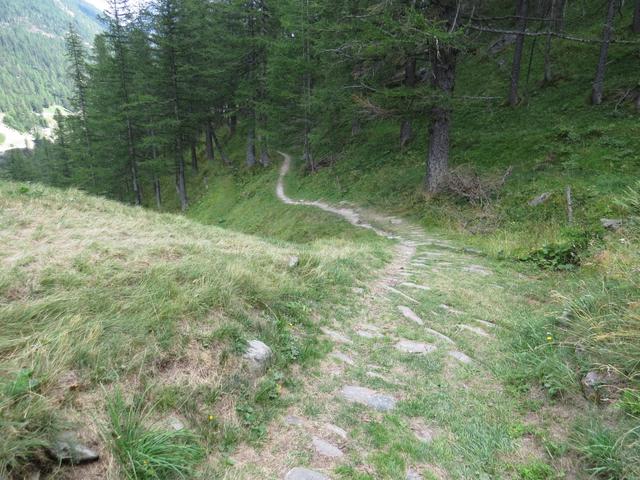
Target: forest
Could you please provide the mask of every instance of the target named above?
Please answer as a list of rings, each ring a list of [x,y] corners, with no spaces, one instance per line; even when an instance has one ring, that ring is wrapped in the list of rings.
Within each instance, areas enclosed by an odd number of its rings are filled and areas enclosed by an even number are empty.
[[[314,480],[585,479],[636,480],[640,478],[640,92],[640,0],[109,0],[92,46],[77,25],[69,25],[65,40],[70,113],[57,112],[54,139],[37,139],[35,149],[9,151],[0,161],[0,319],[0,478],[115,478],[138,479],[211,478]],[[60,434],[72,430],[87,457],[81,460],[59,454]]]
[[[596,106],[603,102],[609,48],[632,50],[637,41],[613,33],[621,4],[612,0],[604,11],[569,5],[562,1],[519,2],[514,16],[509,2],[430,3],[322,2],[268,4],[264,2],[215,2],[188,0],[152,3],[135,13],[128,1],[113,2],[105,18],[105,33],[98,35],[89,53],[73,28],[66,37],[69,74],[73,82],[72,105],[77,114],[59,121],[56,143],[40,147],[29,161],[18,159],[10,164],[12,178],[43,181],[56,186],[76,186],[88,191],[141,205],[145,194],[161,205],[160,178],[174,174],[182,210],[189,205],[186,177],[198,169],[197,148],[203,143],[206,161],[213,161],[216,150],[227,168],[231,163],[219,139],[222,128],[233,136],[239,123],[246,132],[245,167],[268,166],[274,153],[269,148],[282,139],[295,139],[304,147],[303,158],[309,172],[316,171],[330,150],[338,150],[345,133],[355,135],[367,121],[394,118],[398,125],[401,150],[418,133],[413,124],[428,117],[429,145],[426,158],[424,190],[434,194],[446,188],[451,126],[459,102],[483,102],[482,94],[454,97],[457,65],[486,45],[489,34],[502,36],[491,48],[496,52],[514,43],[509,82],[503,102],[513,109],[521,102],[523,77],[529,80],[533,55],[523,51],[526,37],[538,41],[543,51],[543,84],[560,80],[554,76],[555,48],[561,41],[587,45],[599,54],[593,68],[590,102]],[[592,15],[600,15],[604,26],[598,35],[573,34],[569,28]],[[620,103],[640,101],[638,91],[632,84]],[[632,31],[640,29],[639,9],[634,7]]]

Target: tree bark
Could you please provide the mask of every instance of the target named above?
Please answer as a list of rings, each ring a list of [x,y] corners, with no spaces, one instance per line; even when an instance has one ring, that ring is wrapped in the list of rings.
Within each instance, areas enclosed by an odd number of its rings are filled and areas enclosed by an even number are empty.
[[[195,142],[190,143],[191,163],[191,167],[193,172],[198,172],[198,163],[196,146]]]
[[[205,127],[205,140],[206,148],[205,146],[206,159],[210,162],[214,162],[215,158],[213,141],[212,134],[212,128],[211,121],[207,121]]]
[[[562,31],[565,5],[566,0],[552,0],[549,16],[549,23],[548,27],[549,31],[546,41],[544,59],[544,78],[543,80],[545,84],[551,83],[553,80],[553,74],[551,64],[551,52],[553,33],[558,33]]]
[[[524,45],[525,36],[524,33],[526,28],[527,18],[527,10],[528,4],[527,0],[518,0],[516,16],[517,16],[517,31],[522,32],[517,35],[515,44],[513,61],[512,66],[510,91],[509,94],[509,105],[513,107],[519,103],[520,99],[518,93],[518,88],[520,76],[522,56]]]
[[[236,134],[237,126],[237,116],[234,114],[229,117],[228,123],[229,131],[229,136],[232,137]]]
[[[311,150],[310,137],[309,139],[310,132],[310,128],[309,130],[308,124],[305,124],[304,133],[304,141],[303,156],[303,160],[308,169],[312,172],[316,172],[316,167]]]
[[[443,95],[445,99],[431,108],[429,135],[429,146],[427,162],[427,169],[425,183],[425,190],[432,195],[442,191],[446,183],[446,178],[448,174],[449,143],[451,115],[451,108],[448,102],[453,92],[455,81],[455,74],[457,51],[450,47],[442,47],[436,52],[432,52],[432,66],[433,72],[432,83]]]
[[[221,144],[216,134],[214,129],[212,129],[211,132],[212,137],[215,147],[217,148],[221,158],[224,165],[227,166],[231,165],[231,161],[230,160],[223,149]]]
[[[409,143],[413,136],[413,132],[411,122],[409,119],[404,119],[401,124],[400,133],[400,147],[402,151],[408,143]]]
[[[599,58],[596,71],[595,78],[593,83],[591,99],[593,105],[601,105],[603,97],[604,80],[609,47],[613,30],[613,23],[617,1],[618,0],[609,0],[608,3],[607,14],[603,30],[602,40]]]
[[[636,0],[632,25],[632,31],[637,34],[640,33],[640,0]]]
[[[186,211],[188,207],[188,200],[186,191],[185,172],[185,163],[182,157],[182,152],[180,148],[180,142],[177,142],[176,148],[177,172],[177,183],[179,198],[180,198],[181,208],[182,211]]]
[[[256,160],[255,135],[255,128],[252,124],[248,129],[247,138],[246,162],[246,166],[250,168],[256,165]]]
[[[154,185],[156,204],[158,210],[162,210],[161,191],[160,180],[156,177],[154,181]]]
[[[262,135],[259,142],[260,148],[260,162],[262,166],[266,167],[270,165],[271,161],[270,162],[270,157],[268,151],[268,146],[266,138]]]

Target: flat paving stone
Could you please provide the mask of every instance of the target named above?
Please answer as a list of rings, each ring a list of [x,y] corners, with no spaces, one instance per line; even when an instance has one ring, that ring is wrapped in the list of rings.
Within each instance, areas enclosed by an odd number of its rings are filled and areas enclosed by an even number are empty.
[[[427,286],[417,284],[410,282],[404,282],[399,285],[406,287],[426,291],[431,290],[431,288]]]
[[[461,311],[454,308],[450,306],[445,304],[441,304],[440,307],[448,313],[455,315],[462,315],[465,313]]]
[[[289,425],[297,426],[301,426],[305,424],[305,420],[302,418],[297,416],[291,415],[287,415],[284,419],[285,423]]]
[[[345,344],[353,344],[352,340],[345,335],[337,331],[325,327],[321,327],[321,331],[335,342]]]
[[[319,472],[315,471],[305,468],[299,467],[295,467],[288,472],[284,478],[284,480],[330,480],[329,477]]]
[[[349,402],[362,404],[370,407],[376,410],[384,412],[394,409],[397,401],[393,396],[379,393],[366,387],[354,386],[344,386],[341,391],[341,395]]]
[[[428,327],[425,327],[425,331],[435,337],[448,343],[453,344],[455,343],[451,338],[439,332]]]
[[[408,340],[399,340],[395,345],[396,349],[405,353],[421,354],[430,353],[436,350],[438,348],[434,345]]]
[[[340,448],[321,438],[314,436],[312,440],[314,449],[319,455],[330,458],[339,458],[345,455],[340,449]]]
[[[328,424],[324,424],[324,429],[329,432],[336,435],[341,438],[341,439],[346,440],[348,436],[348,433],[343,429],[333,424],[327,423]]]
[[[355,366],[355,361],[348,355],[344,353],[340,352],[334,352],[330,355],[334,358],[338,359],[338,360],[347,364],[351,366]]]
[[[490,337],[491,335],[487,332],[481,328],[468,325],[464,324],[459,324],[460,328],[471,332],[477,335],[485,337]]]
[[[408,307],[404,306],[398,306],[397,308],[404,317],[420,325],[424,325],[424,324],[423,320]]]
[[[456,350],[452,350],[448,352],[448,355],[465,364],[471,364],[473,360],[468,356],[462,352]]]
[[[385,284],[385,288],[390,291],[403,297],[414,303],[418,304],[419,302],[415,299],[404,293],[391,286]]]
[[[482,266],[478,265],[467,265],[462,268],[462,270],[467,272],[474,273],[484,276],[487,276],[492,275],[493,272]]]

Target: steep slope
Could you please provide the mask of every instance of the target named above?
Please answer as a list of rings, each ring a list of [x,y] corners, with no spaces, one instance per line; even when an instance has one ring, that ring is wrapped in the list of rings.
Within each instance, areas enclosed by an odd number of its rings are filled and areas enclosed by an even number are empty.
[[[67,105],[70,90],[66,70],[64,36],[70,24],[74,25],[86,43],[91,43],[93,37],[101,28],[97,18],[98,10],[83,0],[0,0],[0,90],[3,94],[0,98],[0,112],[6,114],[5,121],[8,125],[21,131],[26,131],[38,125],[42,125],[42,121],[37,115],[45,108],[52,105]]]

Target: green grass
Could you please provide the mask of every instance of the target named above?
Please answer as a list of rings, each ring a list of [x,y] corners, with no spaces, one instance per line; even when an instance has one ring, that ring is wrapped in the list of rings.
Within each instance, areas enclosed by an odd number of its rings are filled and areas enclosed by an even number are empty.
[[[126,403],[120,391],[116,390],[107,400],[106,407],[109,424],[106,428],[105,438],[109,440],[112,451],[121,466],[123,478],[134,480],[181,478],[190,478],[194,473],[194,468],[204,459],[204,452],[193,433],[185,429],[179,430],[145,426],[145,421],[153,424],[154,408],[148,404],[144,395],[134,398],[131,404]]]
[[[4,144],[4,143],[6,139],[5,135],[2,133],[0,133],[0,145]]]
[[[197,434],[194,441],[207,450],[228,450],[240,441],[261,439],[268,421],[282,408],[278,393],[292,381],[290,371],[293,364],[314,364],[327,348],[317,341],[317,326],[311,318],[330,314],[337,305],[349,303],[353,284],[363,280],[389,256],[385,243],[373,236],[310,238],[299,244],[273,239],[266,240],[194,222],[179,216],[137,209],[72,191],[60,191],[39,186],[0,182],[0,263],[0,316],[4,320],[0,336],[0,474],[19,476],[35,461],[47,462],[42,450],[62,427],[94,430],[108,418],[116,429],[117,399],[105,403],[100,386],[119,388],[128,396],[142,393],[138,385],[147,384],[146,399],[161,418],[178,413]],[[243,375],[241,356],[249,339],[264,340],[274,351],[274,361],[263,383],[256,385]],[[156,448],[159,456],[172,437],[136,430],[130,444],[114,446],[123,469],[130,471],[123,460],[128,451],[139,449]],[[94,392],[91,411],[83,411],[82,422],[74,407],[79,388],[66,385],[70,373],[83,392]],[[318,228],[348,231],[343,224],[318,220]],[[295,268],[287,267],[293,254],[301,259]]]

